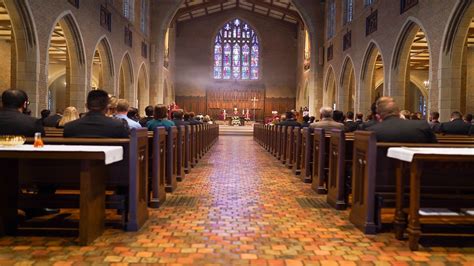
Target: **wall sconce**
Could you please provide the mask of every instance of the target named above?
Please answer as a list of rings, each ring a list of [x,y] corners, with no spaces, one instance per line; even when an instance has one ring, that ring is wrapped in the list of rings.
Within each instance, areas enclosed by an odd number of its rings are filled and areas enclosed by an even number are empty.
[[[430,83],[429,80],[425,80],[423,83],[426,89],[429,90]]]

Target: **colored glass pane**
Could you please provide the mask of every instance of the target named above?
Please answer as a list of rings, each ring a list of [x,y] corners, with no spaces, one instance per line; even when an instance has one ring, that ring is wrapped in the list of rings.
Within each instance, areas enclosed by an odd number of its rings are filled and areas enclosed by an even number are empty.
[[[259,49],[258,38],[255,31],[247,24],[239,19],[235,19],[223,25],[225,26],[217,33],[215,40],[214,53],[214,62],[213,70],[215,79],[223,79],[227,80],[232,79],[245,80],[254,79],[258,79],[259,73]]]

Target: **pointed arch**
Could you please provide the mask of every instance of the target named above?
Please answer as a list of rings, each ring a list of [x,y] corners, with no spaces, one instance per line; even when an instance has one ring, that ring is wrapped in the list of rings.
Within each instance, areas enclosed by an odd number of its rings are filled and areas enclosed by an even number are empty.
[[[217,32],[214,38],[213,77],[218,80],[258,80],[260,77],[260,39],[255,29],[247,22],[239,18],[234,18],[223,25]]]
[[[149,89],[148,72],[145,63],[142,63],[139,69],[137,81],[137,96],[138,104],[137,108],[139,109],[139,112],[144,112],[145,107],[149,105],[150,104],[149,93]]]
[[[336,104],[337,96],[337,91],[338,91],[335,77],[335,73],[333,68],[331,64],[326,72],[324,87],[324,92],[323,105],[325,106],[334,107],[335,105],[338,107]]]
[[[473,68],[474,66],[467,64],[474,61],[474,51],[467,49],[466,41],[472,24],[474,23],[474,6],[471,0],[459,0],[457,4],[453,9],[451,13],[451,19],[446,26],[443,37],[442,46],[443,49],[440,51],[439,74],[437,82],[439,90],[436,96],[437,98],[436,104],[439,112],[441,120],[448,120],[452,111],[459,110],[463,112],[474,112],[474,91],[468,89],[472,87],[466,84],[474,82],[474,78],[469,76],[467,68]]]
[[[94,53],[91,62],[91,87],[95,87],[106,91],[110,94],[114,94],[114,74],[115,69],[113,61],[113,55],[110,43],[108,40],[107,36],[103,35],[98,41],[95,46]]]
[[[84,110],[87,89],[86,74],[86,62],[83,39],[77,22],[71,11],[68,10],[59,15],[53,24],[48,37],[48,54],[46,62],[48,68],[46,72],[49,76],[54,74],[49,72],[65,70],[65,81],[64,88],[57,92],[62,96],[53,97],[53,106],[49,108],[61,109],[70,106],[74,106],[80,110]],[[62,36],[60,46],[65,44],[66,50],[58,53],[55,46],[59,44],[52,44],[53,35],[58,35]],[[45,93],[46,98],[50,91],[48,87],[48,93]],[[53,55],[61,58],[52,58]],[[59,30],[62,34],[57,34]],[[56,49],[56,52],[51,52]]]
[[[11,26],[11,45],[10,54],[11,61],[10,68],[7,70],[9,74],[9,81],[4,81],[10,85],[6,87],[23,89],[29,96],[30,105],[33,115],[37,115],[41,104],[38,91],[39,71],[39,51],[35,25],[28,1],[26,0],[2,0],[7,11]]]
[[[126,51],[122,58],[120,68],[120,72],[118,76],[119,78],[118,82],[119,86],[118,93],[119,98],[127,99],[130,103],[135,103],[134,98],[135,93],[134,84],[134,77],[132,61],[130,55]]]
[[[355,93],[355,88],[356,84],[354,68],[352,58],[348,55],[344,60],[344,61],[339,83],[340,83],[339,87],[338,98],[338,105],[341,110],[348,111],[354,111]]]
[[[376,92],[376,84],[385,84],[384,69],[384,60],[378,44],[373,40],[371,40],[366,50],[361,70],[361,74],[358,88],[356,91],[356,99],[358,99],[356,103],[356,111],[364,113],[370,111],[370,107],[372,103],[378,95]]]
[[[394,50],[390,74],[389,95],[393,97],[401,108],[409,110],[413,112],[417,110],[416,90],[410,83],[411,79],[411,75],[419,75],[426,76],[426,80],[431,81],[431,72],[428,70],[432,69],[431,64],[432,60],[429,36],[419,20],[410,16],[407,20],[401,30]],[[424,59],[418,59],[427,52],[428,56],[428,66],[425,66]],[[426,50],[424,46],[426,41]],[[426,102],[426,98],[422,101]]]

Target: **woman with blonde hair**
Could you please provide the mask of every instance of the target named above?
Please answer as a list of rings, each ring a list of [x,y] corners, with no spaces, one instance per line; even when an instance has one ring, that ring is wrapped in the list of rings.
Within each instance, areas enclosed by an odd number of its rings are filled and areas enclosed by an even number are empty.
[[[64,128],[64,125],[69,122],[79,119],[79,114],[76,108],[71,106],[69,107],[68,107],[64,110],[62,118],[59,121],[57,127],[60,128]]]

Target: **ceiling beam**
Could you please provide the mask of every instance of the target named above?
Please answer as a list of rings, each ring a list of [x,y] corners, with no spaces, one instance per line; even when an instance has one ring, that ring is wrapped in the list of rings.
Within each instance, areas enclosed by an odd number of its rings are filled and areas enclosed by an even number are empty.
[[[304,25],[304,24],[298,12],[284,8],[283,7],[271,4],[265,2],[261,2],[257,0],[246,0],[247,2],[266,8],[274,10],[287,15],[294,18],[296,20],[297,20],[300,25]]]
[[[204,2],[200,4],[194,5],[179,9],[177,13],[176,12],[176,17],[179,17],[187,13],[191,13],[191,12],[196,10],[205,8],[210,7],[216,5],[225,3],[228,0],[211,0],[213,1],[205,2]]]

